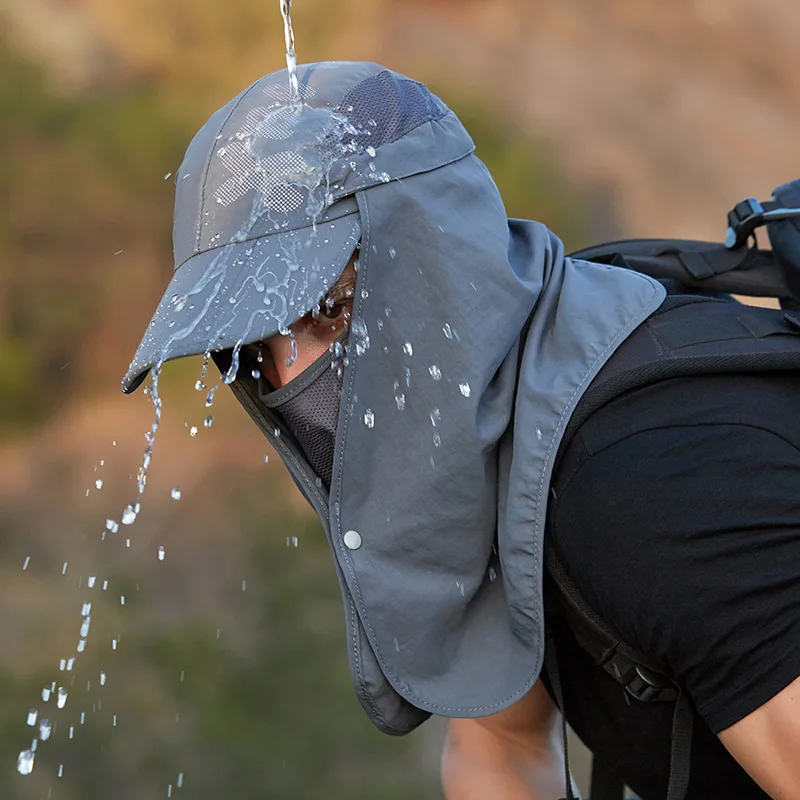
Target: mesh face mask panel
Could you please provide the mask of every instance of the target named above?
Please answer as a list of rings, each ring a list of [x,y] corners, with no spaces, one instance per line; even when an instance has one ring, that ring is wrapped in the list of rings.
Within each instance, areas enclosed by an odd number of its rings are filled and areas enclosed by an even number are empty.
[[[365,80],[353,88],[344,98],[339,106],[340,112],[345,115],[359,132],[352,138],[363,147],[371,146],[376,149],[399,139],[425,122],[442,118],[447,112],[447,108],[424,85],[408,79],[399,79],[387,70]]]
[[[280,405],[275,407],[293,434],[304,453],[309,464],[329,490],[332,477],[334,451],[343,379],[340,369],[328,367],[303,390]]]

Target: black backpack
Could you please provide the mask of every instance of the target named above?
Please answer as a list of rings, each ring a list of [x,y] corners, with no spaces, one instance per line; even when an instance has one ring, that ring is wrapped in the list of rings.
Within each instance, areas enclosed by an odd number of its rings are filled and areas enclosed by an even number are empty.
[[[560,458],[580,425],[595,411],[622,393],[672,378],[700,374],[800,370],[800,179],[776,189],[771,201],[743,200],[728,215],[728,228],[724,244],[676,240],[630,240],[597,245],[572,254],[572,258],[614,265],[642,272],[663,282],[669,293],[663,305],[622,344],[588,388],[570,420],[558,452]],[[666,800],[683,800],[688,787],[693,715],[687,696],[667,667],[627,644],[585,600],[552,547],[546,547],[546,603],[550,618],[545,660],[545,678],[560,709],[564,708],[563,689],[559,676],[557,651],[553,632],[559,621],[567,625],[575,641],[596,665],[620,685],[620,691],[635,703],[674,703],[669,781]],[[592,769],[591,800],[623,800],[624,785],[613,765],[596,759]],[[730,301],[733,294],[779,299],[780,309],[757,308]],[[773,249],[760,249],[756,237],[757,228],[766,225]],[[566,715],[562,713],[568,800],[574,800],[569,778],[566,738]]]

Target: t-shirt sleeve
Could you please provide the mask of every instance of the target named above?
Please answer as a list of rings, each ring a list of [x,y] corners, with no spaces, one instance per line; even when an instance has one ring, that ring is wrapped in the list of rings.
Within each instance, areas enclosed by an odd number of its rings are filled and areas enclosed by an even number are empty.
[[[782,436],[753,426],[736,424],[706,424],[667,427],[635,433],[595,452],[590,452],[553,503],[550,536],[569,572],[595,610],[631,644],[668,664],[713,732],[718,733],[749,714],[791,683],[800,673],[800,451]]]

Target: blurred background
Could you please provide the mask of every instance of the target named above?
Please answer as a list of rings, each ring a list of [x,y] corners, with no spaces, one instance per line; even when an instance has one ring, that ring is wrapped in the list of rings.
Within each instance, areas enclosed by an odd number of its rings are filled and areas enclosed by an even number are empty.
[[[171,273],[172,180],[190,138],[211,113],[259,76],[285,66],[278,0],[0,0],[0,747],[0,797],[24,800],[191,798],[436,798],[442,724],[432,723],[400,741],[377,734],[360,709],[347,674],[341,602],[324,536],[266,443],[232,399],[220,391],[211,428],[204,427],[204,395],[193,390],[202,365],[194,359],[169,365],[162,378],[164,409],[140,519],[117,534],[102,533],[132,499],[153,411],[147,396],[122,397],[118,383]],[[727,210],[746,195],[767,198],[775,186],[800,175],[800,5],[794,0],[481,0],[294,0],[298,60],[376,60],[425,82],[463,117],[514,215],[543,220],[573,248],[612,236],[720,238]],[[42,717],[56,724],[51,737],[39,745],[32,775],[19,776],[16,755],[30,745]],[[87,651],[75,653],[86,604],[92,602]],[[44,687],[67,690],[66,706],[41,699]]]

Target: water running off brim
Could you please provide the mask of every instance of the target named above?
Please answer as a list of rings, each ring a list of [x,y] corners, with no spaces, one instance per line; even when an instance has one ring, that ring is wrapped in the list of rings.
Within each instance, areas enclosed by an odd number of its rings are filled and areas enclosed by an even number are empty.
[[[299,103],[299,90],[297,74],[297,61],[293,28],[291,18],[291,4],[292,0],[279,0],[281,13],[283,18],[286,48],[286,58],[289,81],[290,104],[296,107]]]

